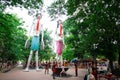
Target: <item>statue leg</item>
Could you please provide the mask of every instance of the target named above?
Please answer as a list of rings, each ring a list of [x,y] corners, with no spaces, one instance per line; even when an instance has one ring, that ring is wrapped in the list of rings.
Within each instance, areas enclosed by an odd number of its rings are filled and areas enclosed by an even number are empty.
[[[63,65],[63,61],[62,54],[60,55],[60,59],[61,67]]]
[[[58,54],[56,52],[56,60],[58,63],[59,59]]]
[[[26,69],[23,71],[29,71],[29,67],[32,57],[33,51],[31,49],[30,53],[27,64]]]
[[[36,70],[39,70],[38,61],[38,52],[37,50],[35,54],[36,66]]]

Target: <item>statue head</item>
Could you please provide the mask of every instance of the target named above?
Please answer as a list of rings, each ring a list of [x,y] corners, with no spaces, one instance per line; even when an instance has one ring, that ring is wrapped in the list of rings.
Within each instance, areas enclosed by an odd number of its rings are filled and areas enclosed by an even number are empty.
[[[57,29],[61,23],[62,25],[62,20],[59,19],[57,22]]]
[[[41,19],[42,17],[41,13],[37,13],[36,16],[37,19]]]

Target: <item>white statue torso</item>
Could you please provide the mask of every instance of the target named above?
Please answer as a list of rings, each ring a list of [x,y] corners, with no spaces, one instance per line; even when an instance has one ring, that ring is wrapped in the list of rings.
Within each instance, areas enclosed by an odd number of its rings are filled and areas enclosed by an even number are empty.
[[[58,41],[59,40],[63,40],[63,28],[62,31],[62,36],[60,36],[60,28],[59,26],[56,30],[55,40]]]
[[[35,36],[39,36],[40,33],[42,29],[41,22],[42,21],[39,21],[39,25],[38,32],[36,31],[37,21],[39,20],[35,20],[32,26],[32,35]]]

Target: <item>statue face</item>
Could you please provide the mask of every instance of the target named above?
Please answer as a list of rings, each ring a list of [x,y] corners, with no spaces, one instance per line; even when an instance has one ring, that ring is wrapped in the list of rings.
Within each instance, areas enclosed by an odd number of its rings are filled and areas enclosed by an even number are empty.
[[[37,18],[40,19],[40,15],[38,15]]]
[[[62,24],[62,22],[63,21],[59,20],[59,24]]]

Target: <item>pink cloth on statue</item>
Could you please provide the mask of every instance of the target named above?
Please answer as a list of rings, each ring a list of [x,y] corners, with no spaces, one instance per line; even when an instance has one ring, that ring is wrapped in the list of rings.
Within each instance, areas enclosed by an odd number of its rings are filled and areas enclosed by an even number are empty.
[[[56,41],[56,54],[61,55],[62,53],[62,48],[63,44],[62,41]]]

